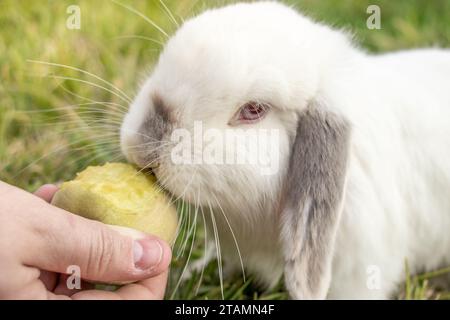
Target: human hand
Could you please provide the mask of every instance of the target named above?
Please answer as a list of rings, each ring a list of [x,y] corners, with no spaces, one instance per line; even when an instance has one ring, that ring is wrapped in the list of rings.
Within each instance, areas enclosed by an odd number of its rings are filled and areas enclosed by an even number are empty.
[[[162,299],[164,295],[171,255],[171,249],[165,242],[155,237],[127,228],[113,227],[66,212],[49,204],[58,187],[51,185],[42,186],[34,195],[0,182],[0,299]],[[79,266],[81,279],[81,288],[72,290],[67,287],[68,266]],[[93,289],[92,283],[130,283],[113,292]]]

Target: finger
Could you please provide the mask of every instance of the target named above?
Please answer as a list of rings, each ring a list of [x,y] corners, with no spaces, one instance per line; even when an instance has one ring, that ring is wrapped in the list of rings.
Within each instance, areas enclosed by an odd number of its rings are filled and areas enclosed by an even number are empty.
[[[23,249],[23,262],[45,270],[62,273],[67,273],[68,266],[78,266],[81,272],[80,277],[87,280],[113,283],[133,282],[154,276],[166,270],[169,264],[171,255],[170,248],[165,242],[153,236],[147,235],[127,228],[127,235],[123,235],[119,232],[110,228],[106,225],[74,215],[49,205],[43,209],[40,205],[40,210],[35,210],[29,219],[31,235]],[[134,239],[128,234],[135,234]],[[29,210],[33,210],[32,204]]]
[[[58,190],[58,187],[54,185],[48,184],[42,186],[33,194],[41,198],[47,202],[51,202],[52,199],[54,195]]]
[[[71,299],[76,300],[122,300],[122,299],[117,293],[108,291],[96,290],[89,290],[85,291],[82,291],[71,296]]]
[[[46,271],[40,271],[40,273],[39,278],[45,286],[48,291],[53,291],[57,285],[59,276],[57,273]]]
[[[46,299],[49,300],[71,300],[71,297],[70,297],[66,295],[62,295],[53,293],[54,292],[47,291],[46,295]]]
[[[169,274],[169,270],[167,270],[154,278],[141,281],[141,284],[149,289],[157,298],[158,299],[163,299],[166,291],[167,283]],[[153,280],[155,281],[150,281]]]
[[[167,282],[168,271],[166,271],[152,278],[141,281],[137,283],[126,285],[114,292],[95,290],[89,290],[78,292],[71,296],[72,299],[77,300],[96,300],[100,299],[105,300],[160,300],[164,298],[164,294]]]
[[[68,279],[70,282],[69,275],[61,274],[59,278],[58,282],[53,291],[54,294],[61,295],[71,296],[74,294],[83,290],[89,290],[94,289],[95,285],[84,281],[80,281],[80,285],[79,288],[75,288],[71,289],[69,287]]]
[[[155,277],[131,284],[122,287],[116,291],[123,299],[130,300],[160,300],[164,298],[167,282],[168,274],[168,270]]]

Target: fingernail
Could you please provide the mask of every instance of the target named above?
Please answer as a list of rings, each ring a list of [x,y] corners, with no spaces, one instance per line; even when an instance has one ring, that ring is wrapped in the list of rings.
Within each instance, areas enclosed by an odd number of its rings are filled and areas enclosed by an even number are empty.
[[[139,240],[135,240],[133,246],[133,255],[135,267],[139,269],[144,270],[150,269],[156,267],[161,261],[163,257],[163,249],[161,245],[157,240],[145,239],[141,239]]]

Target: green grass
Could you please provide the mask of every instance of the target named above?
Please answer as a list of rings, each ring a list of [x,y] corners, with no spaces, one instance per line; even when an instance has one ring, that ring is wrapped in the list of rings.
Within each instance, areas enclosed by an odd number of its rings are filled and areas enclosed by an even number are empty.
[[[158,55],[161,46],[145,37],[164,42],[165,37],[143,19],[121,6],[107,0],[93,1],[28,1],[2,0],[0,7],[0,179],[30,191],[34,190],[43,183],[63,181],[72,178],[74,174],[89,165],[119,159],[117,128],[128,102],[125,96],[132,97],[139,83],[150,70]],[[373,52],[439,45],[448,47],[450,43],[450,1],[444,0],[423,1],[329,0],[321,1],[288,1],[316,18],[352,31],[362,46]],[[201,283],[199,274],[195,274],[181,285],[173,297],[191,299],[213,299],[222,297],[216,264],[213,260],[204,270]],[[283,299],[288,298],[281,285],[270,292],[259,291],[251,279],[244,283],[240,275],[224,281],[224,297],[232,299]],[[407,272],[408,279],[400,298],[449,298],[447,294],[430,287],[428,279],[435,274],[422,277],[410,276]],[[170,34],[177,30],[158,1],[129,1],[121,0],[152,19]],[[223,4],[231,1],[167,1],[165,2],[178,19],[188,17],[214,4]],[[382,15],[382,30],[368,30],[366,26],[366,9],[369,4],[379,4]],[[81,9],[81,30],[66,29],[66,7],[77,3]],[[106,80],[123,92],[101,89],[99,85],[111,88],[99,79],[78,71],[31,62],[30,60],[53,62],[86,70]],[[174,260],[168,293],[170,297],[185,262],[188,250],[184,256]],[[192,251],[191,261],[201,260],[203,252],[203,230],[199,227]],[[191,248],[191,238],[185,248]],[[94,101],[105,103],[88,105]]]

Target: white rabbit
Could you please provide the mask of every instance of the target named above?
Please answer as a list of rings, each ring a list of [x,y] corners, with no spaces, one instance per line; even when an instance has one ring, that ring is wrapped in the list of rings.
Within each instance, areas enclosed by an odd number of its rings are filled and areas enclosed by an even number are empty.
[[[122,148],[128,159],[142,166],[152,167],[161,184],[175,196],[201,206],[210,225],[216,224],[225,265],[239,267],[239,257],[230,227],[234,233],[245,268],[267,286],[273,286],[284,275],[287,290],[294,299],[352,298],[359,299],[385,299],[394,297],[405,276],[405,258],[413,273],[435,269],[450,264],[450,51],[436,49],[408,51],[381,55],[368,54],[355,47],[347,34],[310,20],[289,7],[273,2],[246,3],[207,11],[186,22],[167,43],[153,72],[141,88],[122,125]],[[213,128],[245,138],[245,128],[278,130],[279,138],[276,153],[263,148],[264,155],[279,156],[279,170],[274,174],[261,174],[261,168],[253,164],[234,165],[198,163],[173,163],[171,141],[175,129],[183,128],[194,136],[194,121],[200,121],[204,130]],[[236,145],[225,145],[235,153],[244,152]],[[202,151],[194,147],[192,155]]]

